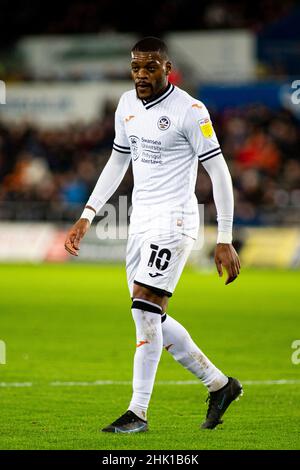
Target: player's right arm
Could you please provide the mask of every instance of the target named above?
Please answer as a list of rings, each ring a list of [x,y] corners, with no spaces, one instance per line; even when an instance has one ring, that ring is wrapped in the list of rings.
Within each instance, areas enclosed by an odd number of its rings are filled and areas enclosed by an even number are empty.
[[[93,191],[82,213],[80,218],[72,227],[67,234],[65,241],[65,249],[74,256],[78,256],[80,242],[88,230],[95,216],[116,190],[121,182],[127,170],[131,160],[130,148],[124,128],[124,122],[120,110],[120,101],[115,116],[115,138],[112,153],[97,182]]]
[[[78,257],[79,246],[80,242],[88,230],[95,216],[101,208],[113,194],[115,192],[123,178],[128,168],[131,158],[130,154],[123,154],[113,149],[111,156],[103,170],[88,201],[80,218],[72,227],[67,234],[65,241],[65,249],[71,254]]]

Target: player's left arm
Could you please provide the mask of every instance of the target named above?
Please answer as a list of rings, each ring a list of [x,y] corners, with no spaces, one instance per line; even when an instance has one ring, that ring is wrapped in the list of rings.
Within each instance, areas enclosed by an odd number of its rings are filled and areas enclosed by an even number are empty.
[[[216,135],[211,122],[210,116],[206,107],[202,102],[197,100],[189,104],[183,119],[182,125],[183,131],[194,151],[194,153],[209,174],[212,183],[214,200],[217,212],[218,230],[217,244],[215,251],[215,263],[220,276],[223,276],[223,266],[226,270],[228,275],[225,285],[229,284],[238,276],[240,269],[240,261],[237,253],[232,245],[232,229],[234,204],[232,182],[231,177]]]
[[[223,275],[223,266],[226,270],[228,275],[225,284],[227,285],[236,279],[239,274],[241,267],[239,257],[232,244],[232,229],[234,205],[233,191],[231,177],[223,155],[221,154],[202,163],[209,175],[212,183],[214,200],[217,212],[218,230],[217,244],[215,250],[215,263],[220,277]]]

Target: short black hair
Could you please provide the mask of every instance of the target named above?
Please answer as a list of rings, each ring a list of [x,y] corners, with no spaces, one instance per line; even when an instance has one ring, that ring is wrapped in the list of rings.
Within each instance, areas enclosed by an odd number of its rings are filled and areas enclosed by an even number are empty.
[[[131,51],[134,52],[134,51],[145,52],[154,52],[152,51],[158,52],[166,58],[168,58],[168,50],[167,46],[164,41],[158,38],[149,36],[142,39],[136,43],[133,47]]]

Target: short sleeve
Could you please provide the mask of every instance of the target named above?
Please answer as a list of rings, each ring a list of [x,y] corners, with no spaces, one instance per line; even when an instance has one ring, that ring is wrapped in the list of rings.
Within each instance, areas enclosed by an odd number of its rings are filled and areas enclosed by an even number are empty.
[[[124,117],[122,110],[123,106],[123,97],[121,97],[116,110],[115,115],[115,137],[113,145],[113,149],[119,152],[119,153],[130,154],[130,148],[126,133],[125,134]]]
[[[183,122],[183,132],[193,149],[195,154],[201,162],[205,161],[221,154],[221,149],[216,135],[207,109],[204,104],[196,100],[190,104],[190,105],[186,111]]]

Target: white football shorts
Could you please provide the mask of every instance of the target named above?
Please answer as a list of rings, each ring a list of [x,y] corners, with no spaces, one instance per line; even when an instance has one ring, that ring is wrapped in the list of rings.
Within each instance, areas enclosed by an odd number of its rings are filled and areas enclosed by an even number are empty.
[[[185,264],[193,246],[195,240],[189,236],[181,233],[160,235],[155,235],[147,233],[136,233],[129,236],[127,245],[126,262],[127,280],[131,298],[133,293],[133,283],[148,287],[155,293],[171,297],[183,270]]]

